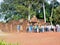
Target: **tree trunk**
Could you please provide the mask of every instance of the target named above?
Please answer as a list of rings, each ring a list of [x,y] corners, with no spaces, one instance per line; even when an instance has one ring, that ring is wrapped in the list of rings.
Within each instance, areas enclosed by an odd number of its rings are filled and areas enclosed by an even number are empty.
[[[53,8],[52,6],[51,17],[52,18],[53,12]],[[51,22],[50,22],[52,26],[52,19]]]
[[[31,5],[29,3],[29,9],[27,10],[29,10],[28,21],[30,21],[30,9]]]
[[[52,4],[53,3],[51,14],[51,19],[53,15],[54,4],[54,0],[53,0]],[[51,23],[52,26],[52,19],[50,23]]]
[[[45,24],[46,23],[46,19],[45,10],[45,6],[43,1],[43,7],[44,19]]]
[[[28,16],[28,21],[30,21],[30,13]]]

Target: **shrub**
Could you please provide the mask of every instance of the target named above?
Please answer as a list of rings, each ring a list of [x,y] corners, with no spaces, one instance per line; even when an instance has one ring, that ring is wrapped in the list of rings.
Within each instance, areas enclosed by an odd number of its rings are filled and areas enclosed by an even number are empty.
[[[18,45],[18,43],[14,44],[10,43],[8,43],[2,40],[1,42],[0,40],[0,45]]]

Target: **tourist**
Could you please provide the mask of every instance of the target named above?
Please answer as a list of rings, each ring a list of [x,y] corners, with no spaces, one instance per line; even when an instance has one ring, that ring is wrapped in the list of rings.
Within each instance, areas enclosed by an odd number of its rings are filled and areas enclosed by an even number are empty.
[[[32,32],[33,28],[32,24],[30,24],[29,27],[29,32]]]
[[[20,30],[20,25],[17,25],[17,32],[21,31]]]
[[[41,31],[44,32],[44,25],[41,26]]]
[[[33,28],[34,32],[37,32],[36,25],[36,23]]]
[[[57,32],[60,32],[60,25],[56,25]]]
[[[29,30],[29,23],[28,22],[26,29],[28,33]]]
[[[47,25],[48,30],[50,33],[51,29],[51,25]]]
[[[37,32],[39,32],[39,27],[40,26],[36,25]]]
[[[49,25],[45,25],[44,28],[44,29],[47,33],[49,31],[48,26]]]
[[[35,24],[34,27],[34,32],[39,32],[39,29],[38,24]]]
[[[55,26],[51,25],[51,31],[55,32]]]
[[[28,33],[29,30],[29,26],[28,25],[26,29]]]
[[[39,32],[42,32],[42,29],[40,24],[39,27]]]

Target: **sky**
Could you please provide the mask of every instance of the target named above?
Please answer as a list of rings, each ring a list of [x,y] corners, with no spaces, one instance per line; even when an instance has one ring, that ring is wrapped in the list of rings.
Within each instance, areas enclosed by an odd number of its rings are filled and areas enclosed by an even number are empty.
[[[59,1],[60,3],[60,0],[56,0]]]
[[[4,0],[0,0],[0,4],[2,1]]]
[[[3,0],[0,0],[1,3]],[[60,0],[56,0],[59,1],[60,3]]]

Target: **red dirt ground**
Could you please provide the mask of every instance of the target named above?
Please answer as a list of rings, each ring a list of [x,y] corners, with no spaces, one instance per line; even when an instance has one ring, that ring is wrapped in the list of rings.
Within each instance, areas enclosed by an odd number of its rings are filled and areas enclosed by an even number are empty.
[[[43,33],[8,33],[8,35],[2,36],[0,36],[0,40],[2,40],[2,39],[9,43],[9,42],[13,43],[17,43],[17,42],[21,44],[19,45],[60,45],[60,32],[45,32]]]

